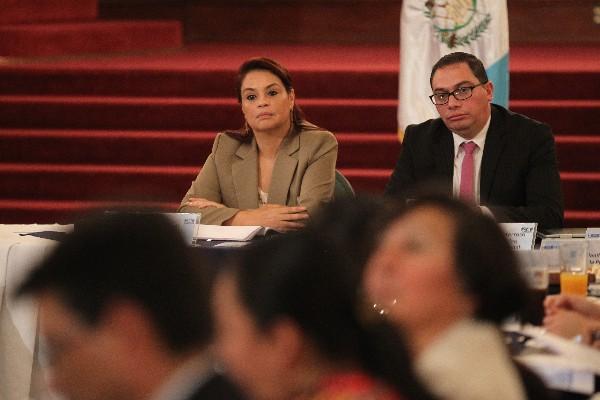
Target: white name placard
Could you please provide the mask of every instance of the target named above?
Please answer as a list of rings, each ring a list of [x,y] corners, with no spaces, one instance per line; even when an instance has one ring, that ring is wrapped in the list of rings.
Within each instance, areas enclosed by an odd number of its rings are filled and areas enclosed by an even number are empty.
[[[537,229],[537,223],[501,223],[500,226],[503,229],[510,244],[514,250],[530,250],[534,247]]]
[[[586,231],[586,239],[600,239],[600,228],[587,228]]]
[[[591,267],[592,271],[596,271],[600,265],[600,240],[588,240],[588,266]]]
[[[201,219],[201,215],[196,213],[164,213],[180,230],[185,242],[191,246],[193,239],[196,229],[196,225],[200,223]]]

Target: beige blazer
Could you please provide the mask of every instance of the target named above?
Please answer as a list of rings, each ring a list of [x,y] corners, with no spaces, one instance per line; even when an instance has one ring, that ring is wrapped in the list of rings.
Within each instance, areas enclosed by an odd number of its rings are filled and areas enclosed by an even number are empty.
[[[258,149],[254,137],[251,142],[243,143],[224,133],[219,133],[214,140],[212,151],[200,172],[183,199],[178,211],[183,212],[198,212],[202,214],[201,223],[219,225],[233,216],[240,210],[259,208],[258,185]],[[331,200],[334,192],[336,159],[337,159],[337,141],[332,133],[319,130],[304,130],[297,134],[286,136],[281,145],[274,166],[268,196],[268,203],[292,206],[299,205],[306,207],[310,216],[320,205]],[[190,197],[200,197],[223,204],[225,208],[208,207],[201,209],[184,205]]]

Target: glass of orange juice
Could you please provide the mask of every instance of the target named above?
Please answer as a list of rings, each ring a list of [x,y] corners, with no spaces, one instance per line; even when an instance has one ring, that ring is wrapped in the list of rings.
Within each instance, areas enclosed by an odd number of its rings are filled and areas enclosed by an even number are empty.
[[[560,285],[562,294],[572,294],[586,296],[588,291],[587,256],[587,241],[571,241],[560,244],[559,250],[561,261]]]

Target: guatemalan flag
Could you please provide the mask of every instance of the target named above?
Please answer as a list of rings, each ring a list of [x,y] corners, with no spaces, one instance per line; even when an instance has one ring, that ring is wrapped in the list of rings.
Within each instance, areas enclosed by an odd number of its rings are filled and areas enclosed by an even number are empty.
[[[429,79],[431,68],[438,59],[451,52],[460,51],[471,53],[481,59],[494,86],[494,103],[507,107],[508,103],[509,75],[508,71],[509,51],[507,0],[403,0],[401,22],[400,64],[398,126],[401,137],[407,125],[439,117],[428,96],[432,94]]]

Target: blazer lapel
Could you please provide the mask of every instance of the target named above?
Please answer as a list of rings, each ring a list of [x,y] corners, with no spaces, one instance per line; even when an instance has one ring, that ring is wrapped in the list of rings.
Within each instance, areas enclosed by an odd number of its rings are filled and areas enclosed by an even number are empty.
[[[299,149],[300,145],[300,134],[288,135],[281,144],[274,166],[269,191],[268,202],[276,204],[286,205],[289,190],[297,168],[298,158],[293,156]]]
[[[505,122],[500,116],[492,104],[492,110],[490,126],[488,130],[485,142],[484,152],[482,156],[480,186],[480,201],[483,205],[488,201],[499,158],[505,143]]]
[[[440,183],[447,185],[446,189],[451,196],[452,192],[453,177],[454,163],[454,143],[452,134],[444,125],[438,132],[439,134],[437,138],[438,143],[434,148],[434,155],[436,175],[440,177]]]
[[[249,143],[244,143],[240,145],[235,154],[237,158],[232,165],[232,178],[238,202],[238,208],[243,209],[253,209],[258,208],[258,196],[257,155],[258,157],[256,142],[254,139]]]

